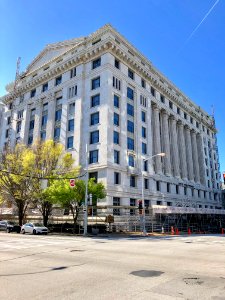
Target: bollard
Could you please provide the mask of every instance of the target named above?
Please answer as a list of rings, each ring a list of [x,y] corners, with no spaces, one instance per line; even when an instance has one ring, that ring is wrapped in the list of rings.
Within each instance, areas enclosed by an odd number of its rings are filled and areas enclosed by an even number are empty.
[[[177,236],[178,234],[179,236],[179,231],[177,227],[175,231]]]
[[[189,227],[188,229],[188,233],[190,236],[191,232],[191,229]]]

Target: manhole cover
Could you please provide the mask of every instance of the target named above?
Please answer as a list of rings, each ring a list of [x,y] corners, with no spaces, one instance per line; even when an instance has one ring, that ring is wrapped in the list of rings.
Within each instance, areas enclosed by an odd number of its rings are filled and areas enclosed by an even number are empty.
[[[129,274],[131,274],[135,276],[144,277],[157,277],[163,274],[164,272],[152,270],[141,270],[137,271],[134,271]]]
[[[188,285],[200,285],[205,281],[200,280],[200,278],[196,277],[191,277],[189,278],[183,278],[183,281]]]

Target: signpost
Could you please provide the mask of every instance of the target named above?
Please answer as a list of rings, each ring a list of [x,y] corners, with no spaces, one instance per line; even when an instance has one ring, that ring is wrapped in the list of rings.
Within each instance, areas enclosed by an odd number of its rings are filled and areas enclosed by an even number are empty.
[[[70,179],[70,187],[73,188],[75,187],[75,179]]]

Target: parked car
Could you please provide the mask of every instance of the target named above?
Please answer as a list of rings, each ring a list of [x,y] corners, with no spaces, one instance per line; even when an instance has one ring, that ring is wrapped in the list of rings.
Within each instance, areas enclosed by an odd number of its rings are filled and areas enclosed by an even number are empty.
[[[11,221],[4,220],[0,221],[0,229],[1,231],[5,231],[9,233],[11,232],[15,232],[20,233],[21,227],[13,222]]]
[[[38,223],[28,223],[24,224],[21,228],[21,233],[23,234],[27,233],[34,234],[43,234],[47,235],[48,231],[48,228],[43,225],[44,224]]]

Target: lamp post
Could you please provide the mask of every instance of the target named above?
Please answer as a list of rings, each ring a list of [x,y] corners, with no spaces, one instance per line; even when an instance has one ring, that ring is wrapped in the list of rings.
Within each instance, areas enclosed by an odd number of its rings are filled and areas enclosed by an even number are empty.
[[[143,159],[142,172],[142,197],[143,213],[143,235],[146,235],[146,226],[145,213],[145,209],[144,194],[144,176],[143,172],[144,162],[149,160],[155,157],[159,156],[163,157],[167,154],[163,153],[160,153],[156,154],[146,159]]]
[[[88,217],[87,206],[88,208],[88,174],[89,176],[88,171],[88,147],[86,143],[86,168],[85,185],[85,204],[83,212],[84,212],[83,218],[84,222],[84,234],[82,235],[86,236],[87,234]]]

